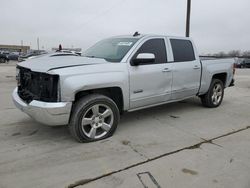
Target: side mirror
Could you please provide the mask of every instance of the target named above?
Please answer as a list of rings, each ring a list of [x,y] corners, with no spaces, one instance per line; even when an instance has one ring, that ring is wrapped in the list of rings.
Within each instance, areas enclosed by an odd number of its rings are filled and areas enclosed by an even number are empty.
[[[136,58],[132,60],[132,64],[133,66],[137,66],[141,64],[153,63],[155,60],[155,55],[152,53],[142,53],[138,54]]]

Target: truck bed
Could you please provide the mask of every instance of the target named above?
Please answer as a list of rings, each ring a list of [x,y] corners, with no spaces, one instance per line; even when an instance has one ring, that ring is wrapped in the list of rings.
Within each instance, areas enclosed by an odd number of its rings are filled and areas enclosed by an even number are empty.
[[[213,75],[218,73],[219,74],[226,74],[227,76],[225,82],[225,87],[228,87],[230,84],[233,77],[233,69],[235,61],[233,58],[215,59],[216,58],[210,59],[212,58],[207,58],[205,59],[201,59],[202,72],[201,79],[201,84],[199,94],[204,94],[208,89],[210,85],[211,81]]]

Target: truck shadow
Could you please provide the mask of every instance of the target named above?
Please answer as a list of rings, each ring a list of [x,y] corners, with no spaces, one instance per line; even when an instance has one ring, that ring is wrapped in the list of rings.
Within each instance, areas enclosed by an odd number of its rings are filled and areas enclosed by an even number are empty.
[[[21,140],[24,142],[29,142],[33,140],[37,142],[41,141],[58,142],[75,142],[75,140],[71,137],[67,126],[52,127],[40,124],[28,117],[17,123],[13,123],[10,127],[9,125],[6,136],[10,136],[16,140]],[[118,126],[117,132],[121,134],[123,129],[131,129],[135,126],[135,122],[143,122],[147,121],[147,119],[152,117],[159,118],[163,117],[166,118],[166,115],[170,119],[176,119],[181,118],[181,114],[182,114],[188,111],[199,110],[203,108],[198,98],[193,98],[178,102],[172,103],[145,109],[133,112],[123,114],[121,117],[121,120]]]
[[[150,108],[140,110],[132,112],[126,113],[121,117],[121,121],[119,125],[120,126],[124,125],[125,123],[127,127],[127,123],[131,121],[131,123],[136,120],[138,120],[146,118],[150,116],[156,117],[159,116],[159,117],[164,116],[169,116],[167,117],[176,119],[181,117],[180,113],[181,114],[184,113],[187,111],[201,109],[203,108],[200,101],[198,97],[195,97],[193,98],[177,102],[166,104]]]

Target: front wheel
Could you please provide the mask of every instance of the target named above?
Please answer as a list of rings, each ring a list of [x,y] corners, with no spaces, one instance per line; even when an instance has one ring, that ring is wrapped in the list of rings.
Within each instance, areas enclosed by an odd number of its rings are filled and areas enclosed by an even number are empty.
[[[211,83],[210,87],[208,91],[205,95],[200,96],[203,106],[211,108],[216,108],[216,107],[220,106],[221,103],[223,99],[224,95],[224,85],[222,81],[218,79],[213,79]]]
[[[77,102],[74,106],[72,111],[69,125],[69,129],[73,137],[80,142],[90,142],[100,140],[112,136],[116,129],[119,121],[120,116],[118,108],[114,101],[107,97],[102,95],[97,94],[93,94],[84,97]]]

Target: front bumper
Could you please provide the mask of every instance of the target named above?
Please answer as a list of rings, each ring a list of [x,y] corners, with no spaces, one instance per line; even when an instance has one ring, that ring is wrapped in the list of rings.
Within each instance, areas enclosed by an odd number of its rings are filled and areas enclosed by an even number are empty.
[[[17,88],[13,91],[12,98],[14,103],[16,107],[27,114],[38,122],[51,126],[64,125],[68,124],[72,105],[72,102],[53,102],[51,103],[47,102],[43,102],[35,100],[32,101],[28,104],[23,101],[19,96],[17,92]]]

